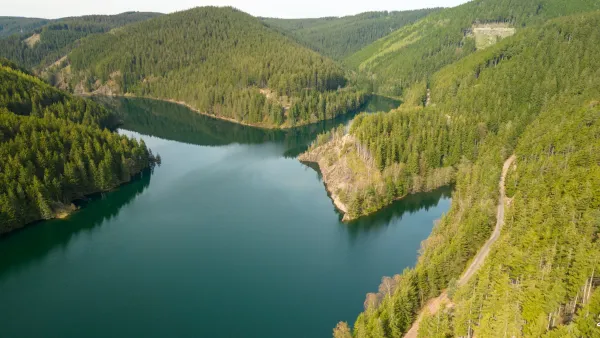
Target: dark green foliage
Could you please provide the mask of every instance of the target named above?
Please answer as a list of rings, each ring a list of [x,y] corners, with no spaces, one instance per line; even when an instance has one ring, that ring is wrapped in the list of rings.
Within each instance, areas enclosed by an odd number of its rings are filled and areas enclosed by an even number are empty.
[[[383,94],[400,96],[415,83],[428,81],[430,76],[442,68],[476,51],[475,39],[469,36],[475,23],[505,23],[519,30],[525,27],[539,24],[550,18],[582,12],[600,9],[600,3],[595,0],[579,0],[575,1],[555,0],[475,0],[460,6],[435,13],[416,23],[402,28],[368,46],[347,58],[346,63],[355,68],[360,69],[364,76],[374,83],[375,91]]]
[[[52,20],[36,18],[14,17],[0,17],[0,38],[5,37],[16,34],[30,33],[46,24]]]
[[[415,22],[439,9],[422,9],[413,11],[391,12],[367,12],[352,16],[340,17],[329,17],[314,19],[290,19],[262,18],[263,22],[288,34],[312,49],[335,59],[341,60],[380,38],[402,27]]]
[[[51,115],[58,118],[88,125],[95,125],[105,128],[113,128],[117,126],[118,119],[101,106],[91,101],[71,96],[51,86],[34,76],[24,73],[12,63],[4,59],[0,59],[0,66],[2,70],[0,74],[0,108],[5,108],[13,113],[20,115],[29,115],[40,117]]]
[[[202,112],[243,122],[268,126],[291,125],[313,122],[321,118],[331,118],[361,105],[365,95],[348,89],[339,90],[347,81],[340,67],[330,60],[301,46],[266,26],[257,19],[232,8],[203,7],[164,16],[126,27],[111,34],[98,35],[85,40],[69,56],[74,76],[72,86],[83,86],[85,90],[94,90],[96,81],[109,87],[116,93],[126,93],[185,102]],[[314,120],[304,111],[308,103],[302,101],[303,96],[325,105],[324,114],[316,115]]]
[[[95,192],[112,189],[150,165],[155,159],[143,143],[132,140],[102,128],[114,125],[116,118],[96,103],[72,97],[53,88],[33,76],[25,74],[14,68],[7,61],[0,61],[0,157],[2,161],[0,168],[0,234],[8,232],[34,221],[53,217],[74,199]]]
[[[106,16],[99,15],[65,18],[54,20],[39,20],[40,26],[33,25],[31,29],[24,28],[22,33],[14,30],[14,34],[0,39],[0,57],[5,57],[27,68],[43,68],[50,65],[65,55],[73,48],[76,41],[91,34],[105,33],[114,28],[155,17],[160,14],[154,13],[127,12],[118,15]],[[25,40],[34,34],[39,34],[40,41],[29,47]],[[0,18],[0,26],[2,21],[7,19]]]

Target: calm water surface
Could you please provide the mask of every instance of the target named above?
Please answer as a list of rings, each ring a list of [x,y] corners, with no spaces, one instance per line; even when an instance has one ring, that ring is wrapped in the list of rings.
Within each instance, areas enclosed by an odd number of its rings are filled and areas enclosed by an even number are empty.
[[[342,224],[317,172],[294,159],[319,132],[346,121],[340,120],[288,131],[265,131],[236,125],[199,116],[180,106],[148,100],[121,99],[107,103],[124,114],[124,134],[143,139],[151,149],[162,156],[163,165],[115,191],[95,198],[67,219],[44,222],[0,239],[0,337],[330,337],[332,329],[339,320],[352,322],[361,310],[365,294],[376,290],[382,276],[394,274],[415,263],[420,242],[430,234],[433,224],[450,206],[450,189],[409,197],[372,216],[349,225]]]

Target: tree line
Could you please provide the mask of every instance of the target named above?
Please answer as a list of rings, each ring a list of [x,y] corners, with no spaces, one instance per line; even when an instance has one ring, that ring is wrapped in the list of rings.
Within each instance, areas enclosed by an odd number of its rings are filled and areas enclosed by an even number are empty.
[[[14,30],[14,34],[6,36],[0,39],[0,56],[8,59],[26,68],[40,70],[52,64],[67,54],[74,46],[76,41],[88,35],[105,33],[114,28],[155,17],[160,14],[153,13],[127,12],[122,14],[106,16],[96,15],[49,20],[41,20],[41,27],[35,27],[36,20],[30,23],[32,29],[28,28],[27,20],[23,25],[16,23],[13,24],[25,27],[24,32]],[[39,36],[39,41],[29,44],[25,41],[33,35]],[[18,22],[25,20],[21,18]]]
[[[315,121],[305,112],[308,108],[303,98],[314,98],[324,106],[314,119],[331,118],[355,108],[364,102],[366,94],[346,87],[347,83],[343,70],[331,60],[304,47],[264,25],[260,20],[232,8],[203,7],[167,15],[126,27],[112,34],[104,34],[87,38],[68,56],[73,74],[71,85],[74,89],[88,92],[107,87],[114,93],[152,97],[185,102],[202,112],[254,124],[272,126],[301,124]]]
[[[91,193],[111,190],[161,159],[154,156],[144,143],[115,133],[107,128],[116,126],[118,118],[94,102],[74,97],[55,89],[36,78],[19,70],[13,63],[0,59],[0,156],[3,160],[0,169],[0,234],[9,232],[37,220],[52,218],[59,212],[69,208],[71,201]]]
[[[397,11],[367,12],[352,16],[338,17],[329,17],[313,19],[289,19],[267,18],[262,19],[266,24],[287,34],[314,50],[322,54],[337,60],[341,60],[382,37],[402,27],[413,23],[434,12],[439,9],[420,9],[411,11]]]
[[[432,75],[444,67],[472,54],[477,50],[475,40],[472,36],[472,25],[484,23],[504,23],[519,30],[526,27],[539,25],[552,18],[591,11],[600,9],[598,1],[588,0],[567,1],[561,0],[526,0],[522,1],[504,0],[487,1],[477,0],[454,8],[446,9],[428,16],[414,24],[406,26],[369,45],[347,58],[344,62],[360,73],[361,81],[374,87],[374,91],[382,95],[405,96],[407,90],[417,83],[427,84]]]
[[[397,337],[406,332],[427,300],[447,289],[453,308],[425,318],[420,337],[476,336],[581,337],[588,335],[600,310],[596,303],[595,280],[600,254],[597,244],[600,171],[597,134],[600,127],[600,106],[597,102],[600,85],[598,70],[600,33],[596,29],[600,23],[598,12],[552,20],[545,24],[528,28],[488,49],[470,56],[432,75],[429,87],[430,105],[422,107],[428,88],[417,86],[410,89],[417,94],[405,103],[410,107],[393,112],[360,117],[350,131],[368,151],[368,156],[383,171],[399,166],[419,177],[435,169],[454,167],[455,189],[452,206],[423,244],[417,266],[400,275],[383,280],[379,292],[367,295],[365,310],[357,319],[352,334],[356,337]],[[512,200],[505,217],[506,224],[500,238],[481,270],[464,287],[455,283],[473,256],[490,235],[496,220],[497,190],[502,162],[514,152],[517,156],[516,167],[511,169],[507,183],[507,194]],[[374,193],[382,200],[386,199],[385,191],[361,191],[363,200]],[[336,337],[348,336],[348,326],[341,324],[335,330]],[[409,183],[412,175],[402,182]]]

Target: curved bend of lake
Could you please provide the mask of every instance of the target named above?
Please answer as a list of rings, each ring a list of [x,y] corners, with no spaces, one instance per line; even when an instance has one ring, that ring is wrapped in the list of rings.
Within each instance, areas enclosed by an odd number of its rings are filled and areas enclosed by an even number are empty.
[[[319,133],[347,120],[337,120],[285,131],[270,131],[241,126],[201,116],[175,104],[141,99],[116,99],[108,104],[122,112],[125,124],[122,133],[144,140],[153,151],[161,155],[163,164],[113,192],[94,197],[83,208],[66,219],[49,221],[32,226],[0,240],[0,336],[8,337],[330,337],[332,328],[341,320],[352,322],[361,310],[366,292],[376,291],[382,276],[395,274],[415,264],[420,243],[430,234],[433,224],[450,206],[450,188],[408,197],[375,214],[348,225],[343,224],[316,171],[294,159]]]

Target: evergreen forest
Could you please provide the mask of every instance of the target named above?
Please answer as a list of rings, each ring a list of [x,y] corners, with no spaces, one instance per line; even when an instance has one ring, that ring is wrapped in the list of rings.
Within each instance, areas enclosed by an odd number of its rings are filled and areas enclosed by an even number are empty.
[[[107,191],[129,181],[134,176],[161,159],[154,156],[141,140],[129,139],[112,131],[119,122],[119,118],[94,102],[72,96],[56,89],[30,74],[25,72],[9,61],[0,58],[0,157],[2,161],[0,168],[0,234],[10,232],[34,221],[53,218],[73,210],[72,201],[93,193]]]
[[[432,189],[447,182],[446,174],[451,173],[454,186],[452,207],[422,245],[417,266],[395,276],[383,278],[378,291],[367,295],[363,311],[352,327],[342,322],[334,330],[334,337],[402,337],[419,317],[418,337],[597,337],[596,318],[599,311],[596,287],[600,248],[597,242],[600,231],[600,142],[600,86],[598,69],[600,12],[595,11],[599,3],[591,1],[537,1],[537,10],[531,13],[527,0],[508,7],[509,1],[475,1],[431,16],[414,25],[425,25],[434,17],[469,12],[469,25],[487,20],[508,21],[517,28],[515,34],[484,48],[473,48],[464,56],[452,45],[452,57],[444,58],[428,53],[438,64],[420,54],[411,55],[407,50],[420,46],[422,38],[393,59],[411,58],[411,68],[370,68],[386,56],[371,56],[372,64],[357,65],[357,71],[387,76],[390,81],[408,79],[402,84],[404,104],[393,112],[357,116],[348,131],[355,144],[340,151],[351,153],[379,173],[371,186],[348,189],[344,195],[354,217],[368,214],[409,193]],[[509,169],[506,185],[508,202],[504,228],[483,265],[468,282],[461,284],[458,279],[494,229],[498,199],[498,183],[503,162],[514,153],[516,161]],[[421,311],[428,301],[441,295],[447,296],[436,313]],[[339,131],[322,135],[312,147],[319,147],[340,138]],[[444,24],[460,26],[460,14]],[[511,19],[501,13],[510,8]],[[384,93],[389,87],[378,87]],[[428,28],[418,34],[428,34]]]
[[[68,54],[78,40],[89,35],[105,33],[115,28],[128,24],[149,19],[158,15],[157,13],[128,12],[116,15],[96,15],[49,20],[21,18],[0,17],[0,32],[0,57],[4,57],[24,67],[41,72]]]
[[[111,34],[97,35],[84,40],[69,55],[72,87],[78,92],[92,92],[97,91],[157,98],[182,102],[203,113],[244,123],[269,127],[292,126],[334,118],[339,115],[360,108],[367,98],[367,93],[350,88],[343,69],[330,59],[306,48],[265,25],[258,19],[232,8],[203,7],[164,16],[125,27]]]
[[[367,12],[351,16],[339,17],[330,17],[310,19],[289,19],[267,18],[262,19],[266,24],[287,34],[320,53],[336,60],[342,60],[358,51],[364,47],[400,28],[413,23],[440,9],[422,9],[420,10],[394,12]]]
[[[171,140],[206,146],[284,141],[286,157],[305,150],[316,131],[325,130],[302,156],[318,158],[320,167],[343,181],[339,187],[327,186],[334,200],[347,207],[345,219],[355,221],[411,194],[452,188],[452,206],[421,245],[416,265],[391,277],[383,277],[379,288],[366,295],[363,312],[352,323],[340,322],[333,330],[334,338],[400,338],[418,325],[418,337],[600,337],[597,325],[600,305],[600,110],[600,0],[473,0],[457,7],[398,12],[369,12],[353,16],[310,19],[257,18],[231,7],[201,7],[165,15],[131,12],[113,16],[91,16],[53,20],[0,16],[0,58],[0,93],[0,235],[36,221],[58,217],[74,210],[73,202],[95,193],[112,190],[162,161],[142,141],[119,135],[114,129],[123,124]],[[346,113],[364,111],[369,99],[379,94],[403,103],[390,111],[358,114],[349,124],[330,129]],[[497,226],[502,204],[503,226],[484,261],[467,280],[461,278]],[[83,98],[87,95],[142,97],[146,100]],[[502,181],[503,162],[513,158]],[[185,106],[207,116],[190,116]],[[115,112],[122,109],[132,112],[124,117]],[[499,181],[507,196],[499,193]]]

